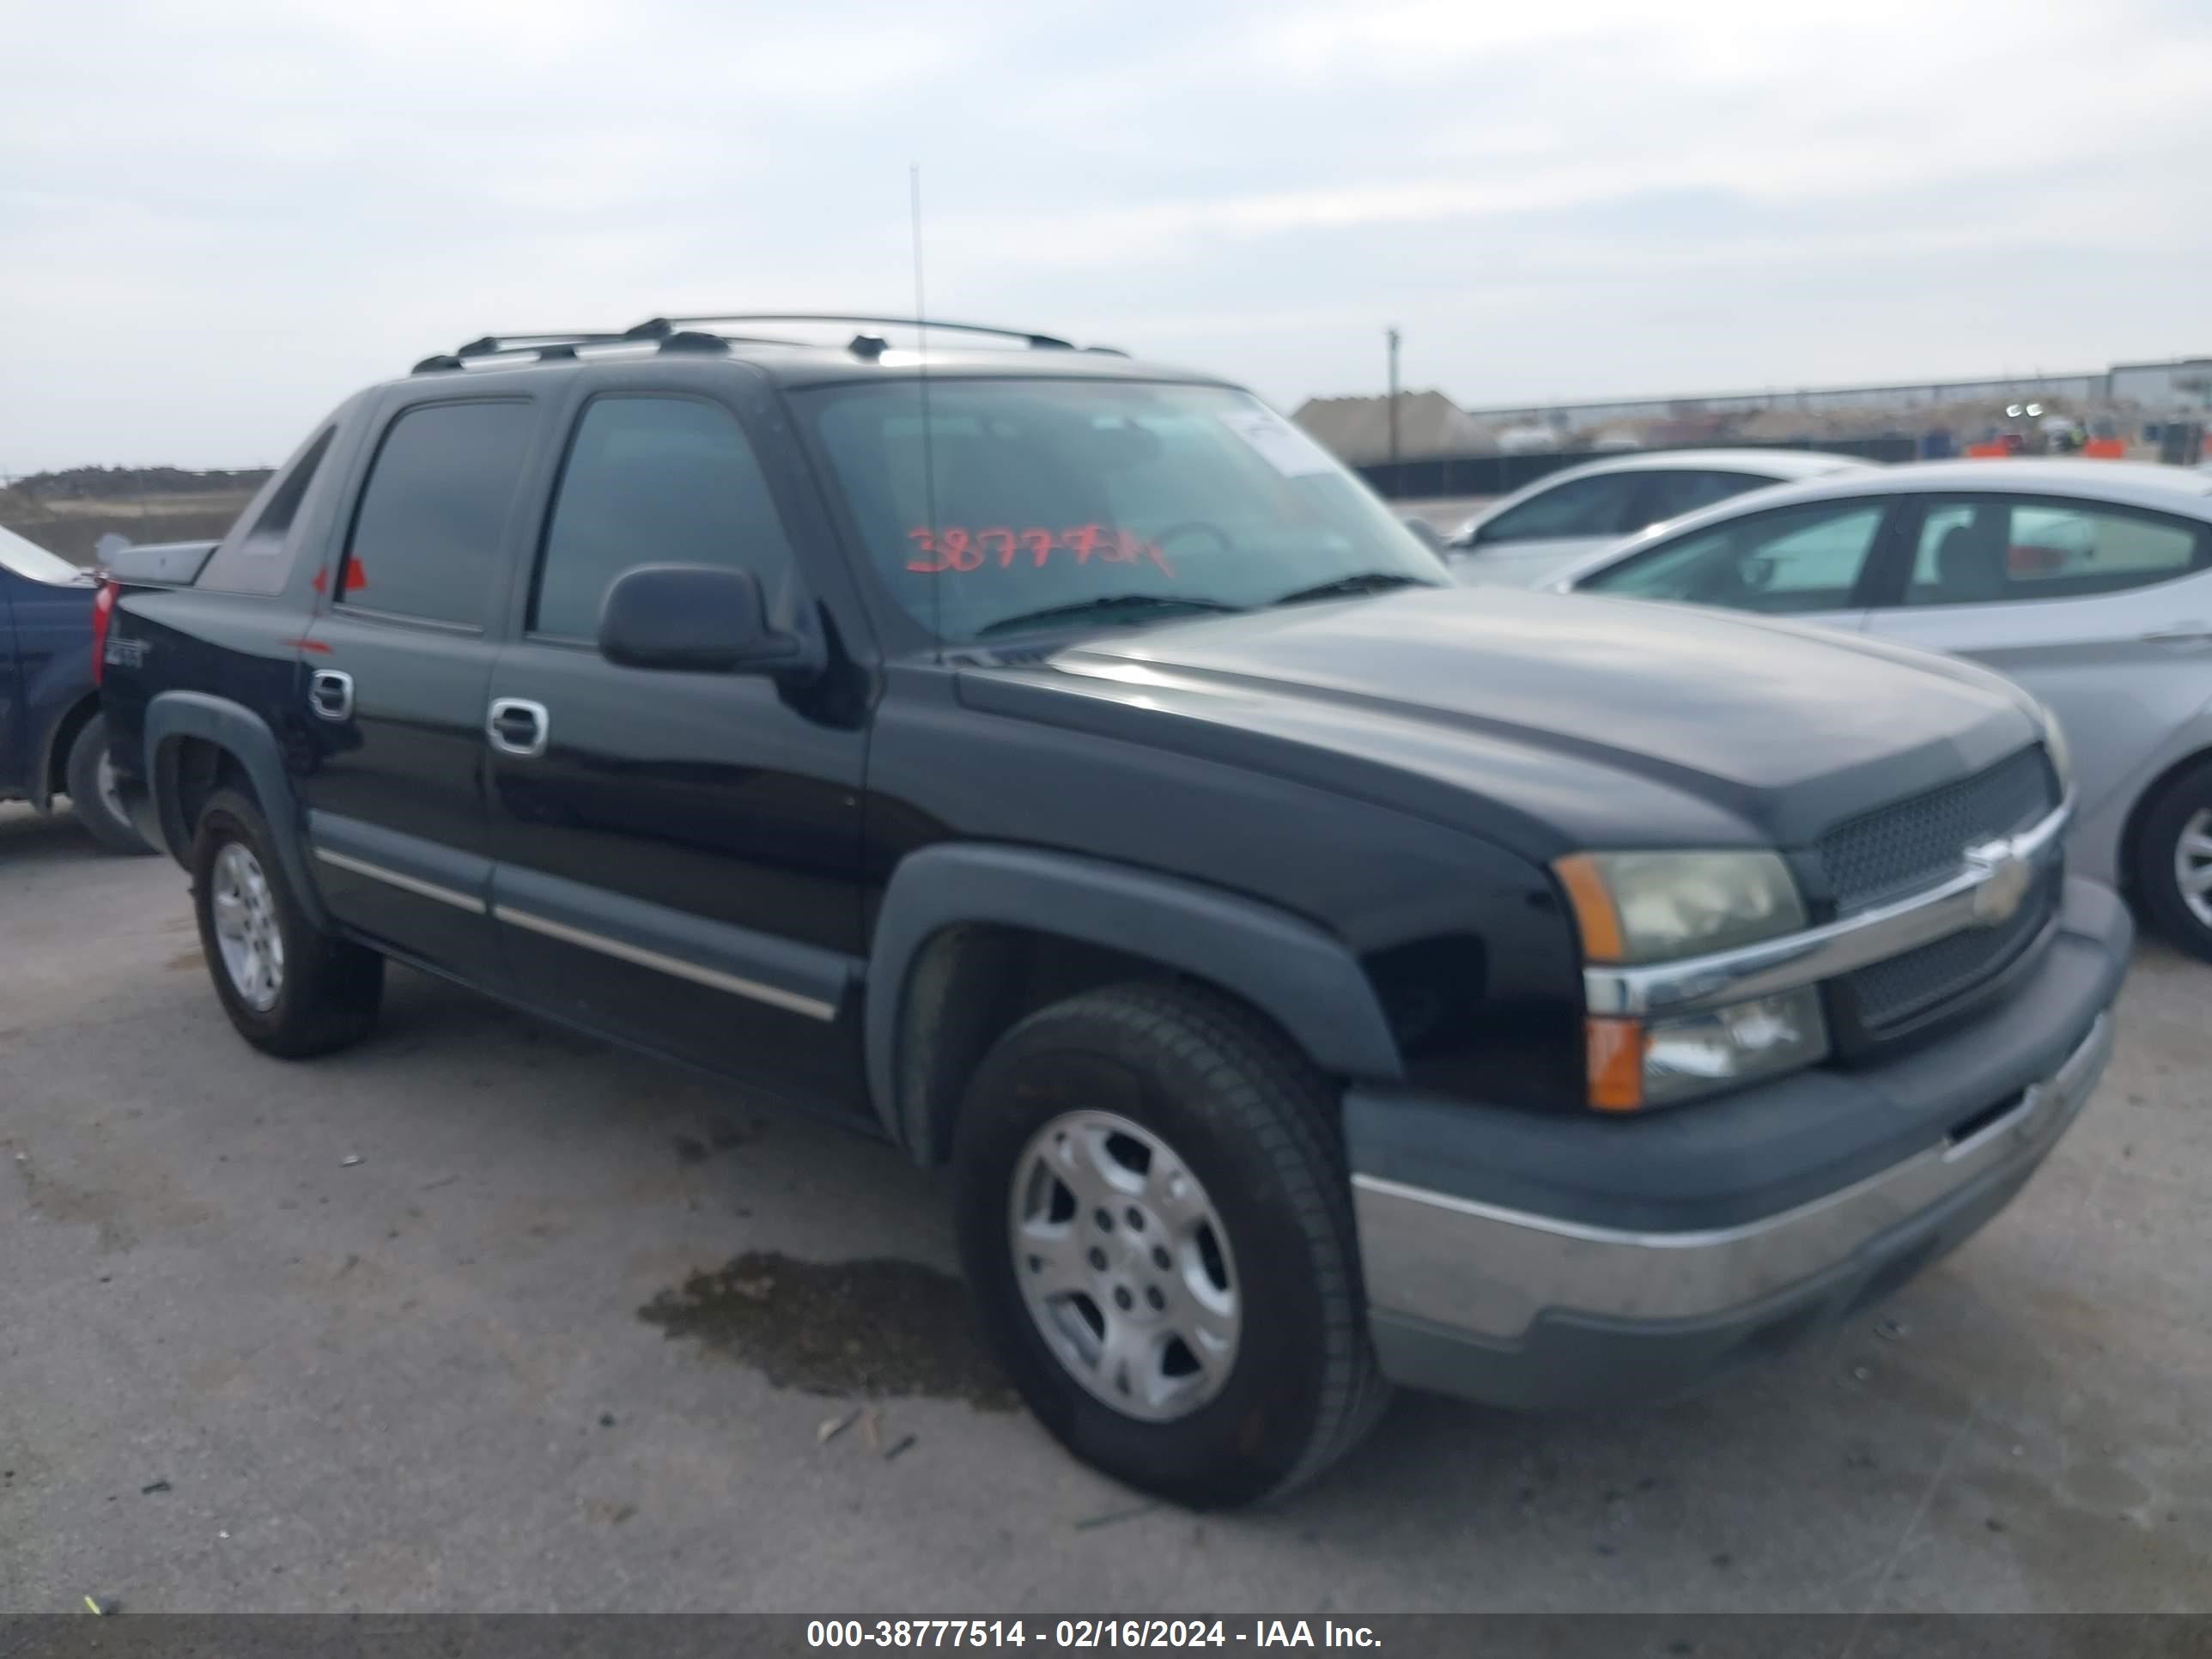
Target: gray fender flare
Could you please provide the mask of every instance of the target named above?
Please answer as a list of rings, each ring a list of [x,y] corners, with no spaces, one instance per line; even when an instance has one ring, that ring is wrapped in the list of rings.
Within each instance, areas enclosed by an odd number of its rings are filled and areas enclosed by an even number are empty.
[[[866,971],[864,1036],[867,1084],[876,1111],[896,1141],[920,1152],[932,1145],[934,1125],[924,1121],[928,1105],[902,1079],[899,1048],[911,969],[930,939],[948,928],[980,924],[1025,927],[1140,956],[1207,980],[1244,999],[1276,1021],[1324,1071],[1361,1079],[1391,1079],[1402,1076],[1402,1058],[1370,980],[1348,949],[1319,927],[1279,909],[1200,884],[1098,860],[994,844],[957,843],[928,847],[908,856],[894,871],[879,910]]]
[[[188,854],[193,827],[185,822],[174,787],[174,768],[164,764],[164,751],[179,738],[195,738],[214,744],[235,757],[252,783],[291,885],[313,922],[320,927],[328,920],[309,866],[299,809],[275,734],[261,717],[238,702],[199,692],[179,690],[160,693],[148,704],[143,724],[144,763],[164,842],[180,863]]]

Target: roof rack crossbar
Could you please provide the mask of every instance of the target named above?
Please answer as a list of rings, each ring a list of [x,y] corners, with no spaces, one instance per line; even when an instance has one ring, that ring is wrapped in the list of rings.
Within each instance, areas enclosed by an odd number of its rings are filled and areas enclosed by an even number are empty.
[[[548,347],[620,343],[627,337],[620,333],[585,331],[485,336],[459,347],[454,354],[465,359],[537,349]]]
[[[526,357],[538,360],[574,359],[579,346],[625,343],[631,337],[620,333],[580,331],[485,336],[463,344],[453,352],[436,354],[415,364],[413,374],[447,372],[467,367],[471,363],[505,358]]]
[[[677,317],[653,319],[653,323],[639,325],[640,331],[654,326],[691,328],[721,323],[749,324],[763,323],[848,324],[916,328],[1019,340],[1033,349],[1076,349],[1072,342],[1058,337],[1020,329],[908,317],[854,313],[737,313]]]

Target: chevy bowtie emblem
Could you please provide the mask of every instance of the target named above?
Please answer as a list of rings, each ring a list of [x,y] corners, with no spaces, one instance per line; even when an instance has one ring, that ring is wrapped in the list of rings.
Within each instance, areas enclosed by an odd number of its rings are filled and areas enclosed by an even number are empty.
[[[1976,927],[1995,927],[2010,919],[2018,908],[2032,881],[2033,871],[2028,860],[2014,853],[2008,842],[1996,841],[1969,847],[1964,854],[1968,869],[1980,878],[1980,884],[1972,890],[1972,917]]]

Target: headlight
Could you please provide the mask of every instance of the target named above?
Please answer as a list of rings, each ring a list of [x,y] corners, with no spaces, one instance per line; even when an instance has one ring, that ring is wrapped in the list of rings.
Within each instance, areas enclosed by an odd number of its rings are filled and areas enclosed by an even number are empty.
[[[1828,1040],[1817,988],[1807,987],[1697,1013],[1650,1020],[1592,1017],[1585,1019],[1589,1105],[1601,1110],[1626,1113],[1676,1102],[1814,1064],[1827,1054]]]
[[[2055,714],[2048,708],[2039,704],[2045,750],[2057,776],[2062,799],[2071,791],[2073,775],[2070,754],[2063,729]]]
[[[1808,986],[1785,994],[1757,999],[1696,1015],[1653,1021],[1646,1029],[1642,1066],[1644,1103],[1657,1104],[1814,1063],[1826,1054],[1827,1040],[1817,989]]]
[[[1807,926],[1806,909],[1785,862],[1772,851],[1585,854],[1559,860],[1553,867],[1571,902],[1586,962],[1604,965],[1633,965],[1705,955],[1800,931]],[[1588,1103],[1598,1109],[1622,1113],[1668,1103],[1815,1063],[1829,1047],[1818,989],[1808,987],[1694,1013],[1647,1019],[1593,1016],[1585,1019]]]
[[[1704,954],[1800,930],[1807,924],[1803,905],[1785,863],[1773,852],[1631,852],[1577,854],[1558,860],[1554,868],[1572,903],[1586,959],[1594,963],[1633,964]]]

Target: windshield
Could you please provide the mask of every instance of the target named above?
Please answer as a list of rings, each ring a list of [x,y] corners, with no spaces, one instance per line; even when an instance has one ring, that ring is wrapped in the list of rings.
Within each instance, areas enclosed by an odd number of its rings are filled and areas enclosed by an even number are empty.
[[[941,380],[929,384],[927,444],[920,381],[821,388],[798,399],[828,454],[878,574],[907,615],[943,640],[957,642],[1038,629],[1144,620],[1276,605],[1336,586],[1351,593],[1409,583],[1449,585],[1445,568],[1370,492],[1298,429],[1248,395],[1218,387],[1104,381]]]
[[[90,579],[87,572],[15,533],[0,526],[0,565],[22,577],[46,583],[70,584]]]

